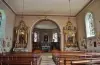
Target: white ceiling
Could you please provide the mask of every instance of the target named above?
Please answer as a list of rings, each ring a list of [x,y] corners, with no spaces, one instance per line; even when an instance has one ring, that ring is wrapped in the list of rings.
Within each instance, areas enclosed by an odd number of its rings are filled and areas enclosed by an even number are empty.
[[[8,4],[16,13],[17,14],[22,14],[23,11],[25,13],[23,14],[32,15],[70,15],[69,4],[69,0],[24,0],[24,11],[23,8],[23,0],[4,0],[7,4],[8,2]],[[75,16],[87,3],[91,0],[71,0],[71,4],[70,2],[71,8],[71,16]]]

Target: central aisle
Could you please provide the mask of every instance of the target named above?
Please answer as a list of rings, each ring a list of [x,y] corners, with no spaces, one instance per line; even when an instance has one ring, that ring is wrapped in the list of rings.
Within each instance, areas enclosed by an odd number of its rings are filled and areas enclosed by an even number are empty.
[[[55,65],[55,64],[52,59],[52,54],[50,53],[44,53],[41,55],[42,59],[40,65]]]

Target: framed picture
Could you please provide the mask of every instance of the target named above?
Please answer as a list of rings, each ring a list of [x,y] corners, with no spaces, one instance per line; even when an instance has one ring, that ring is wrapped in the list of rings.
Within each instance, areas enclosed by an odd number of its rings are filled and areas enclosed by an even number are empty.
[[[48,39],[48,35],[44,35],[44,41],[46,41],[47,43]]]

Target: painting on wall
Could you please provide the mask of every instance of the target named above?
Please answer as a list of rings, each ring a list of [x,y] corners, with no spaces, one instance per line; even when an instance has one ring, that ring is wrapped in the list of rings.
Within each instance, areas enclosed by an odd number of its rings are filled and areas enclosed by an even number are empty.
[[[47,42],[48,40],[48,35],[44,35],[44,41]]]

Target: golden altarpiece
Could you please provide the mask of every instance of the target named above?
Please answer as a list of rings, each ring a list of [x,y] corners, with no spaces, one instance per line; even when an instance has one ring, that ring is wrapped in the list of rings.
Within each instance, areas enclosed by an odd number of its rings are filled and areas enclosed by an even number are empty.
[[[69,21],[68,21],[66,25],[63,29],[64,35],[64,48],[69,47],[67,48],[72,47],[77,47],[76,38],[76,27],[74,27],[72,23]]]
[[[24,51],[27,46],[28,42],[28,28],[23,20],[21,20],[18,26],[14,28],[14,43],[13,47],[14,45],[13,51],[22,51],[23,50]]]

